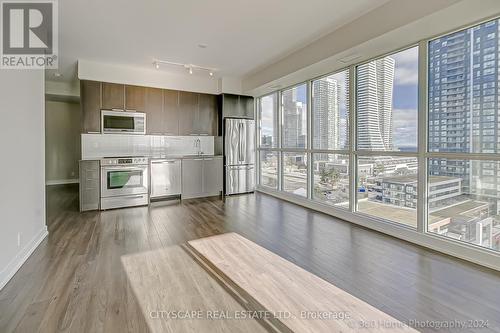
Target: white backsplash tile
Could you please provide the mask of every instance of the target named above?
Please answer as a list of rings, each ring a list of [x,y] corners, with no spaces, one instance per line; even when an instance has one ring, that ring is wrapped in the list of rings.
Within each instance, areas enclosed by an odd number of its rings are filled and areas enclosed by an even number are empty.
[[[132,135],[110,134],[82,134],[81,138],[82,152],[82,159],[93,159],[107,157],[134,156],[148,156],[185,155],[193,155],[198,153],[198,148],[195,140],[200,139],[200,150],[206,155],[214,155],[214,136],[169,136],[147,135]]]

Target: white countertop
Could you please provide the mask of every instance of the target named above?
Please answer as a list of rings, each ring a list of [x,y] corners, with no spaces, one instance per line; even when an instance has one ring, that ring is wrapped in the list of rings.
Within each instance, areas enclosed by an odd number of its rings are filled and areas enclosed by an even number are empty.
[[[190,159],[209,158],[221,158],[224,156],[220,154],[217,155],[161,155],[147,156],[150,160],[167,159]],[[90,158],[88,159],[82,159],[79,161],[98,161],[102,158]],[[114,157],[117,158],[121,158],[119,157]]]

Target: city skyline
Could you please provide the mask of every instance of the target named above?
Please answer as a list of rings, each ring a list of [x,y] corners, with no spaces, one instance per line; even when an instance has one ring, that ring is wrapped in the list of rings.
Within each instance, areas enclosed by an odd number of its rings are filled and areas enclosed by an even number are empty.
[[[418,48],[414,47],[390,56],[395,61],[394,74],[392,106],[393,135],[393,145],[396,150],[416,150],[417,143],[418,85]],[[338,98],[338,117],[339,121],[338,125],[340,134],[339,142],[341,147],[346,147],[348,130],[347,126],[348,102],[348,91],[347,87],[349,80],[347,71],[342,71],[312,82],[315,82],[331,78],[337,81],[339,91]],[[261,130],[263,136],[277,136],[276,129],[270,124],[274,124],[270,113],[264,113],[262,119]],[[299,89],[295,95],[296,101],[301,102],[305,104],[307,102],[306,89]],[[262,99],[262,109],[271,109],[276,107],[271,103],[271,99]]]

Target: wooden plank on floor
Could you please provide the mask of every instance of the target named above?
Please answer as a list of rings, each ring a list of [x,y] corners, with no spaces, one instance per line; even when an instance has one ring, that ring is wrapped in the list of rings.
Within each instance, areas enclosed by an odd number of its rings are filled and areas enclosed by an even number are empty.
[[[267,311],[278,314],[277,319],[294,332],[357,332],[361,331],[370,332],[417,332],[403,323],[311,273],[301,268],[243,237],[236,233],[221,234],[188,242],[189,246],[215,269],[221,276],[240,288],[243,294],[250,295],[253,301],[259,304]]]
[[[240,320],[233,314],[242,313],[246,310],[187,253],[179,246],[173,246],[164,249],[144,252],[122,256],[121,260],[131,288],[144,317],[151,332],[231,332],[252,333],[264,332],[268,331],[255,320]],[[224,319],[218,315],[228,313],[229,319]]]

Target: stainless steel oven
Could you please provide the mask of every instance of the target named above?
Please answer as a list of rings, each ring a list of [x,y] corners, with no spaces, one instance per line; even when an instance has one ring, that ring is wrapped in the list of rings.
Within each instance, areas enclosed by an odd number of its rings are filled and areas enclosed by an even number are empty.
[[[106,158],[101,160],[101,209],[108,209],[144,205],[149,204],[149,162],[148,158],[142,157],[126,157],[122,158]]]
[[[108,110],[101,110],[101,130],[103,134],[146,134],[146,117],[145,113],[137,112],[120,111]]]

